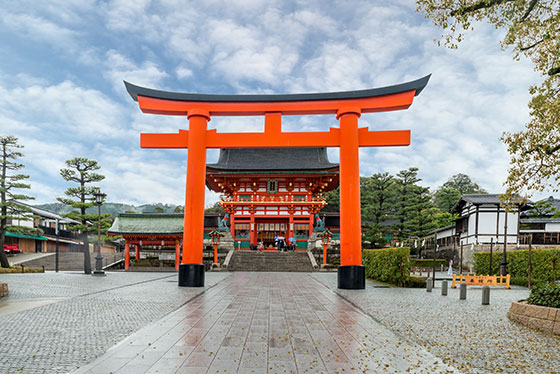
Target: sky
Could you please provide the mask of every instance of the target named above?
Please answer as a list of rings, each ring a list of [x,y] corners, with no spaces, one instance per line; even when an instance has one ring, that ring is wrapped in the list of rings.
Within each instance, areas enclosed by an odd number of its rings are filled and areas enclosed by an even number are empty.
[[[182,205],[184,201],[187,150],[141,149],[139,140],[141,132],[172,133],[188,128],[187,118],[143,114],[125,90],[123,80],[145,87],[171,91],[214,94],[274,94],[358,90],[402,83],[432,74],[430,82],[408,110],[361,115],[360,126],[376,130],[411,130],[411,146],[360,149],[360,172],[363,176],[418,167],[422,185],[435,189],[456,173],[465,173],[491,193],[503,193],[509,160],[506,148],[499,139],[503,131],[520,131],[528,121],[529,86],[542,80],[527,60],[514,61],[510,51],[499,48],[504,32],[484,23],[477,24],[455,51],[436,44],[442,32],[416,11],[414,1],[241,0],[237,1],[126,0],[110,1],[79,0],[19,1],[0,0],[0,135],[15,135],[24,147],[22,158],[36,204],[54,202],[71,184],[61,178],[59,171],[71,157],[97,159],[106,178],[98,184],[110,201],[137,205],[157,202]],[[338,125],[335,116],[284,116],[283,131],[323,131]],[[263,131],[263,117],[214,117],[208,126],[222,132]],[[218,194],[206,191],[206,206],[218,201]],[[208,164],[217,161],[218,150],[208,150]],[[338,149],[328,149],[331,162],[338,162]]]

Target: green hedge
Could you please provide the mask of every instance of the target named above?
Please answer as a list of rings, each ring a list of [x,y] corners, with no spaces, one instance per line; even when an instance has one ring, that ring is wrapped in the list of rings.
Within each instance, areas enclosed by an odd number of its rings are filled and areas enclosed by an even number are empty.
[[[433,267],[433,259],[410,259],[410,266],[412,267],[416,266],[417,267],[422,267],[424,268]],[[436,266],[438,269],[442,265],[447,268],[448,264],[448,261],[444,259],[437,259],[435,260]]]
[[[560,308],[560,286],[555,284],[541,284],[541,285],[532,286],[530,295],[527,301],[530,304],[543,306],[556,308]]]
[[[560,279],[560,249],[537,249],[532,251],[532,284],[543,283],[549,283]],[[511,283],[513,284],[526,286],[528,273],[528,250],[507,251],[507,271],[511,276]],[[474,266],[477,274],[485,275],[489,273],[489,267],[490,253],[474,253]],[[502,252],[493,253],[493,264],[489,275],[498,275],[501,260],[503,255]]]
[[[406,287],[413,288],[426,288],[426,278],[415,275],[410,275],[410,277],[406,284]]]
[[[410,281],[409,261],[410,249],[407,247],[400,247],[398,248],[392,248],[369,250],[363,250],[363,263],[365,267],[365,273],[367,278],[397,285],[402,287],[409,285]]]
[[[15,265],[8,268],[4,268],[0,267],[0,274],[18,273],[22,273],[22,266],[20,265]],[[23,266],[23,272],[26,273],[42,273],[44,272],[44,268],[33,267],[29,267]]]

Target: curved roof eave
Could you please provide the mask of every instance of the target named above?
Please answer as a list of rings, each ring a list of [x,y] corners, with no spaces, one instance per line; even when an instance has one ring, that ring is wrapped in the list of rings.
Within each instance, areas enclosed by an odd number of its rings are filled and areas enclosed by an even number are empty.
[[[200,102],[274,102],[297,101],[334,100],[364,98],[380,96],[415,90],[415,96],[419,95],[429,81],[431,74],[416,80],[395,85],[362,90],[319,93],[285,94],[267,94],[263,95],[247,94],[238,95],[185,93],[156,90],[135,85],[126,81],[123,81],[128,92],[134,101],[138,101],[137,95],[147,97],[179,101]]]

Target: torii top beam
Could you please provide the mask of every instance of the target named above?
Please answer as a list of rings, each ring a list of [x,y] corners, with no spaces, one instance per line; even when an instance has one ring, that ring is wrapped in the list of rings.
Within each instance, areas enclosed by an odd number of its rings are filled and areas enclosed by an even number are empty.
[[[284,115],[335,114],[342,107],[360,108],[361,113],[367,113],[406,109],[412,104],[413,97],[419,95],[430,79],[431,74],[417,80],[401,84],[364,90],[323,93],[267,95],[224,95],[181,93],[157,90],[137,86],[125,81],[126,89],[133,99],[138,102],[141,110],[145,113],[172,115],[188,115],[188,111],[194,109],[203,109],[209,112],[210,116],[251,116],[274,112],[280,112]]]
[[[326,93],[274,95],[218,95],[183,93],[155,90],[134,85],[125,81],[126,89],[144,113],[188,116],[203,113],[210,119],[211,116],[246,116],[265,115],[265,133],[218,133],[214,130],[207,130],[206,148],[259,147],[273,147],[277,146],[288,147],[336,147],[340,145],[339,128],[332,128],[327,132],[313,132],[311,137],[301,133],[281,132],[281,115],[338,114],[350,112],[359,114],[407,109],[426,85],[431,74],[417,80],[392,86],[364,90]],[[410,131],[370,131],[366,128],[361,128],[358,133],[360,146],[401,146],[410,144]],[[141,134],[141,147],[146,148],[188,148],[189,131],[180,130],[174,134]]]

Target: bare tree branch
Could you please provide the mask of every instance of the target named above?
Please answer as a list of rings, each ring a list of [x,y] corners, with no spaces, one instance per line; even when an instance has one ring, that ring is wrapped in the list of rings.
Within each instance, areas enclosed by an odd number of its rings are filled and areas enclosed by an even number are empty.
[[[459,8],[450,12],[450,16],[461,16],[470,13],[475,12],[481,9],[490,8],[496,5],[500,5],[509,2],[516,1],[514,0],[480,0],[480,1],[469,6]]]
[[[542,39],[538,41],[529,46],[525,47],[521,47],[520,50],[521,51],[525,51],[531,49],[535,47],[541,43],[544,42],[544,39]]]
[[[521,18],[521,22],[522,22],[527,18],[538,2],[538,0],[532,0],[527,10],[523,16]]]

